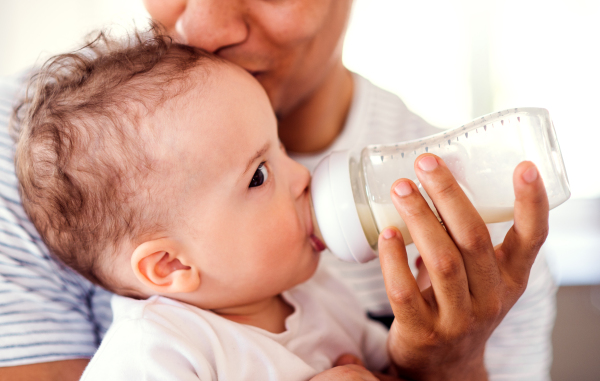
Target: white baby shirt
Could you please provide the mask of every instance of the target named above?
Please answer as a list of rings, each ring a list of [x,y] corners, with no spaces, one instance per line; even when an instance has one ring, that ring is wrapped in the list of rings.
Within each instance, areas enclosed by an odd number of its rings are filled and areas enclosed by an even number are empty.
[[[330,368],[341,354],[350,353],[360,357],[370,370],[381,370],[389,364],[386,349],[387,331],[378,323],[368,320],[354,296],[340,283],[323,270],[319,270],[309,281],[283,293],[284,298],[295,310],[286,320],[286,332],[276,334],[254,327],[233,322],[213,313],[169,298],[154,296],[146,300],[138,300],[117,296],[113,297],[114,322],[82,376],[82,381],[101,380],[236,380],[307,380],[317,374]]]

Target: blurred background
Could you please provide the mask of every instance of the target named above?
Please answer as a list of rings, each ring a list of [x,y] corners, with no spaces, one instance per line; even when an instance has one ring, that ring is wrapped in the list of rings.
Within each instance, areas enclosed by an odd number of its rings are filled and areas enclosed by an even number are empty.
[[[487,113],[513,107],[545,107],[553,117],[571,186],[572,199],[551,212],[551,232],[544,249],[559,287],[558,299],[559,307],[554,335],[555,353],[552,374],[554,380],[600,380],[600,204],[600,170],[593,167],[600,144],[600,27],[600,0],[356,0],[345,44],[344,62],[350,69],[363,75],[376,84],[399,95],[411,109],[433,124],[446,128],[456,127]],[[84,35],[94,29],[109,24],[144,25],[148,16],[140,0],[0,0],[0,76],[17,74],[55,54],[78,46]]]

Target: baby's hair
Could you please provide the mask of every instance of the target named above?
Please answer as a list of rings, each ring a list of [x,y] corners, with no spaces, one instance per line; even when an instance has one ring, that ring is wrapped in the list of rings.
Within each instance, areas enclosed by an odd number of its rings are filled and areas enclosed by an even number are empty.
[[[202,64],[221,62],[218,58],[199,49],[173,42],[157,24],[151,24],[149,30],[114,39],[106,32],[99,32],[82,48],[74,52],[53,57],[31,78],[25,97],[12,113],[11,130],[17,141],[15,164],[23,206],[50,251],[66,264],[93,282],[113,291],[121,288],[103,267],[112,260],[124,240],[135,241],[163,230],[172,218],[167,207],[161,207],[158,182],[151,174],[157,171],[150,147],[158,138],[157,127],[142,126],[141,120],[151,115],[167,101],[196,86],[201,86],[196,76],[190,76],[190,70],[203,65],[205,75],[211,66]]]

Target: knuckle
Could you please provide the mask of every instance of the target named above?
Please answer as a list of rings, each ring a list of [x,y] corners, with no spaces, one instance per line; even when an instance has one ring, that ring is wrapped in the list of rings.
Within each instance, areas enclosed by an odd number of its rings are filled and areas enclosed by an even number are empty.
[[[434,188],[434,192],[441,201],[454,199],[463,192],[459,185],[454,181],[449,181],[445,183],[439,183],[439,185]]]
[[[429,332],[424,341],[424,345],[432,350],[436,348],[447,347],[451,347],[464,336],[468,329],[464,327],[464,319],[461,319],[461,321],[448,325],[439,326]]]
[[[459,258],[455,258],[451,256],[446,253],[440,253],[437,256],[434,252],[433,258],[430,262],[431,269],[430,270],[445,278],[453,278],[457,276],[461,273],[462,262]]]
[[[397,305],[412,305],[415,300],[415,295],[409,290],[402,288],[394,288],[388,291],[388,297],[391,303]]]
[[[423,342],[424,345],[429,348],[436,348],[441,346],[446,343],[445,337],[438,331],[430,331],[430,333],[428,334]]]
[[[484,223],[480,223],[477,221],[468,226],[470,233],[468,236],[469,242],[470,245],[476,248],[481,248],[487,250],[491,245],[491,238],[490,233],[487,227]]]
[[[411,331],[411,335],[414,335],[413,339],[418,341],[420,346],[423,350],[427,351],[440,346],[445,342],[444,334],[440,328],[439,322],[432,324],[425,324],[417,325],[413,331]]]
[[[472,227],[466,237],[459,241],[460,245],[467,251],[470,253],[478,253],[490,251],[493,247],[491,243],[489,232],[485,226],[480,226]]]
[[[472,333],[475,329],[477,321],[475,316],[472,311],[465,311],[460,318],[454,319],[449,326],[447,330],[447,335],[449,339],[453,341],[458,340],[464,337],[468,333]]]
[[[548,236],[549,232],[549,228],[547,225],[542,229],[532,236],[531,243],[533,247],[537,250],[539,250],[546,240]]]
[[[488,299],[485,306],[481,312],[482,320],[489,322],[494,322],[499,320],[503,316],[504,308],[504,303],[498,298],[493,297]]]
[[[428,212],[430,214],[432,213],[429,207],[423,202],[411,202],[406,204],[404,208],[405,215],[404,218],[411,220],[420,220],[427,216]]]
[[[528,284],[528,275],[522,277],[520,277],[514,280],[513,283],[513,287],[516,298],[517,299],[526,291]]]
[[[537,231],[533,233],[526,239],[522,241],[522,248],[526,251],[526,255],[533,260],[545,242],[547,238],[548,234],[548,229],[542,229],[544,230]]]
[[[447,346],[457,346],[470,336],[476,335],[479,329],[478,321],[473,313],[466,313],[460,318],[454,319],[448,323],[445,329],[443,337],[443,343]]]

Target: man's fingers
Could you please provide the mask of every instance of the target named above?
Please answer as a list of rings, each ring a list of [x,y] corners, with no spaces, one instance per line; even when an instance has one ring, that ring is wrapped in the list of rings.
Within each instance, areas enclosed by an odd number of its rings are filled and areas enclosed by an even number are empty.
[[[401,233],[395,227],[390,227],[383,230],[379,236],[378,247],[379,255],[386,289],[390,303],[396,319],[403,320],[403,327],[414,322],[417,326],[427,315],[428,307],[421,295],[417,284],[408,264],[406,251]]]
[[[520,278],[515,280],[526,281],[531,267],[538,253],[548,234],[549,203],[543,181],[535,165],[530,162],[522,162],[515,168],[513,179],[515,193],[514,224],[507,234],[498,254],[506,272]]]
[[[483,220],[454,177],[442,159],[432,154],[425,154],[416,159],[415,166],[415,171],[422,185],[435,204],[437,210],[443,219],[446,228],[462,257],[467,276],[470,293],[477,299],[483,300],[496,290],[500,277],[492,243],[489,232]]]
[[[431,283],[436,295],[436,301],[442,314],[448,313],[453,316],[460,315],[459,309],[467,308],[470,304],[470,296],[467,278],[462,257],[455,244],[442,226],[413,182],[405,179],[401,179],[394,183],[391,193],[392,201],[403,220],[407,225],[414,242],[422,257],[429,272]]]

